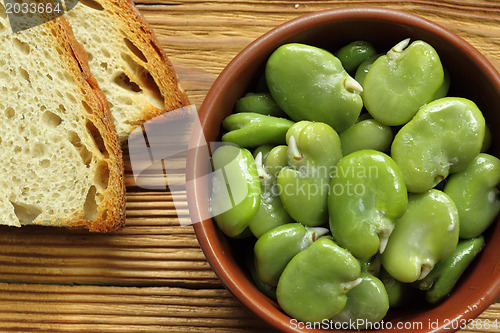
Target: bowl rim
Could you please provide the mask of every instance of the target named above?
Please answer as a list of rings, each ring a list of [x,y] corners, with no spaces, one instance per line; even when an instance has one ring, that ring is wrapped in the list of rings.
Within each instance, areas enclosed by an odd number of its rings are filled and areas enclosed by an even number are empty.
[[[313,21],[317,24],[323,24],[335,20],[354,20],[365,19],[380,20],[417,28],[449,41],[460,49],[469,58],[473,58],[486,74],[493,79],[497,90],[500,91],[500,76],[495,67],[477,50],[461,37],[440,25],[418,15],[399,10],[365,6],[328,9],[305,14],[285,22],[270,30],[252,42],[236,55],[223,70],[214,82],[201,105],[199,112],[199,117],[203,130],[207,124],[207,120],[213,105],[217,105],[224,96],[221,92],[228,83],[236,79],[236,74],[248,65],[254,48],[260,48],[267,49],[275,45],[276,40],[284,40],[289,37],[290,29],[297,31],[307,28]],[[218,231],[212,218],[193,224],[197,239],[210,265],[224,286],[232,293],[234,297],[255,315],[270,325],[283,331],[296,332],[304,332],[300,329],[293,329],[288,322],[292,319],[280,311],[278,305],[274,304],[280,313],[267,311],[265,307],[260,307],[261,302],[272,303],[269,299],[260,292],[249,294],[242,287],[241,272],[229,271],[225,265],[226,258],[220,255],[225,252],[218,240]],[[500,265],[496,269],[496,281],[490,285],[485,294],[475,299],[474,307],[453,313],[454,317],[449,319],[473,319],[481,313],[500,296]],[[204,200],[199,190],[201,185],[196,181],[197,177],[190,177],[196,180],[187,186],[189,211],[197,216],[203,216],[199,211],[198,203]],[[196,162],[197,156],[196,152],[191,157],[195,162],[187,164],[187,173],[193,175],[202,174]],[[441,324],[433,330],[424,330],[420,332],[436,332],[451,331]],[[193,140],[196,146],[203,142],[204,134],[194,134]],[[310,330],[306,332],[324,332],[324,330]],[[500,229],[499,222],[494,230]],[[337,330],[341,332],[352,332],[347,330]],[[385,332],[380,330],[372,332]]]

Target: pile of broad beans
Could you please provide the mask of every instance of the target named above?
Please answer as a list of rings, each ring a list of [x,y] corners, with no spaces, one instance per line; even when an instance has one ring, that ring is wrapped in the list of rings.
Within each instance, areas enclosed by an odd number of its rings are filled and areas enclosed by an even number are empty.
[[[436,304],[449,295],[465,270],[484,247],[484,235],[500,210],[497,188],[500,182],[500,160],[487,153],[491,139],[483,114],[472,100],[446,96],[454,80],[443,66],[435,49],[424,41],[405,39],[382,55],[367,41],[355,41],[331,53],[324,49],[297,43],[283,45],[274,51],[266,63],[265,73],[255,89],[238,100],[231,115],[224,119],[222,141],[227,143],[213,153],[212,213],[218,226],[228,237],[251,238],[247,265],[257,288],[278,302],[283,311],[296,320],[307,322],[331,321],[360,323],[359,330],[382,320],[391,307],[399,307],[420,298]]]

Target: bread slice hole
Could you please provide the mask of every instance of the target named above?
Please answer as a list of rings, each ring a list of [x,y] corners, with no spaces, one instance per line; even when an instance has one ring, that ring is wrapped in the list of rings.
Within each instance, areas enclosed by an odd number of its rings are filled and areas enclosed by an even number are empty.
[[[42,115],[42,121],[44,125],[49,128],[54,128],[60,125],[62,121],[61,117],[60,117],[56,114],[50,111],[45,111]]]
[[[127,38],[125,36],[124,41],[129,50],[135,55],[142,61],[146,63],[148,62],[148,61],[143,52],[131,41]]]
[[[80,3],[84,5],[93,9],[101,11],[104,10],[104,9],[101,4],[93,0],[79,0]]]
[[[84,164],[88,167],[89,167],[92,160],[92,154],[87,148],[84,144],[82,144],[81,140],[77,133],[73,131],[67,131],[69,132],[68,137],[68,139],[72,145],[73,145],[80,156]]]
[[[121,57],[124,61],[130,70],[131,73],[137,75],[142,71],[145,70],[143,67],[133,60],[133,59],[129,54],[122,52],[121,55]]]
[[[93,112],[92,108],[89,105],[89,104],[82,100],[82,104],[85,110],[88,114],[92,114]]]
[[[98,185],[100,189],[105,190],[108,186],[110,173],[108,163],[104,160],[102,160],[98,162],[96,170],[95,179],[96,184]]]
[[[49,168],[51,164],[50,160],[48,159],[41,159],[39,163],[40,167],[45,168]]]
[[[159,109],[165,109],[164,99],[159,87],[154,79],[150,73],[142,66],[133,60],[128,54],[122,53],[121,55],[123,60],[126,62],[132,74],[137,77],[140,84],[140,86],[148,90],[144,91],[145,95],[144,97],[147,99],[150,104]]]
[[[30,83],[31,82],[29,74],[25,69],[21,68],[19,68],[19,72],[22,78],[24,78],[26,81]]]
[[[114,78],[114,83],[124,89],[129,90],[133,92],[140,92],[143,90],[136,83],[132,82],[128,76],[123,72],[122,72]]]
[[[72,145],[81,145],[81,141],[80,138],[76,132],[72,131],[68,131],[68,139]]]
[[[16,38],[12,41],[14,41],[14,46],[20,50],[23,53],[27,55],[30,54],[31,49],[30,48],[29,44],[20,40]]]
[[[38,207],[37,206],[24,203],[18,203],[11,201],[11,203],[14,209],[14,212],[21,224],[32,224],[35,219],[42,213],[42,210]]]
[[[88,120],[86,123],[86,127],[88,132],[92,136],[94,143],[104,157],[107,158],[109,157],[109,154],[104,143],[103,137],[99,131],[96,127],[92,122]]]
[[[13,118],[15,115],[15,110],[11,107],[7,107],[5,110],[5,116],[9,119]]]
[[[96,190],[95,186],[91,186],[88,191],[86,197],[83,210],[83,218],[86,220],[93,220],[97,217],[98,206],[96,202]]]
[[[33,145],[32,153],[31,151],[33,157],[35,158],[39,158],[45,155],[46,151],[46,148],[44,144],[38,142]]]
[[[60,113],[66,114],[67,111],[65,106],[62,104],[61,103],[58,107],[58,109],[62,112]]]
[[[144,87],[145,85],[150,93],[150,94],[148,99],[151,104],[156,107],[160,109],[164,109],[165,107],[164,103],[164,99],[160,89],[156,82],[150,73],[146,71],[145,73],[146,74],[141,77],[141,82],[142,80]]]

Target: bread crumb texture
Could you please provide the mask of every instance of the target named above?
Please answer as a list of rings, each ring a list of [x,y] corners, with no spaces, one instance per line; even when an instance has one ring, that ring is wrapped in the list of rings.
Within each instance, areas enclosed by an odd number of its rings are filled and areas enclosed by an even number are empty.
[[[127,0],[80,0],[78,4],[65,15],[72,26],[77,39],[84,47],[87,53],[89,65],[106,97],[121,141],[125,140],[134,128],[146,121],[165,112],[189,105],[188,98],[180,86],[172,65],[162,49],[149,26],[131,2]]]
[[[4,5],[0,2],[0,123],[0,224],[17,226],[33,224],[59,226],[83,226],[95,231],[108,231],[118,229],[123,223],[124,198],[121,153],[116,135],[106,122],[104,105],[95,90],[86,80],[85,70],[77,59],[77,45],[72,45],[65,22],[59,19],[18,33],[11,32]]]

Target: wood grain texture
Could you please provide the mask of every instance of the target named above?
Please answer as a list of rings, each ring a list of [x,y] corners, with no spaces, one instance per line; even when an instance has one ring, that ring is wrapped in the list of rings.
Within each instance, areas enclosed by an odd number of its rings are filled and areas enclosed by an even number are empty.
[[[87,331],[98,332],[161,332],[165,331],[186,332],[236,332],[239,327],[257,329],[263,326],[254,320],[230,295],[220,289],[192,289],[165,287],[157,288],[153,287],[139,288],[132,287],[39,285],[7,284],[0,283],[0,331],[18,330],[26,331],[67,332]]]
[[[221,284],[205,259],[191,227],[180,226],[178,214],[187,215],[187,204],[176,211],[172,198],[185,200],[185,193],[143,190],[136,186],[130,165],[126,162],[127,202],[126,228],[120,232],[106,235],[92,234],[77,230],[63,230],[46,228],[0,229],[0,331],[75,332],[244,332],[269,331],[268,327],[243,308]],[[237,53],[256,38],[279,24],[303,14],[330,8],[350,6],[368,6],[398,9],[426,17],[457,33],[484,54],[500,70],[500,2],[480,0],[414,1],[376,0],[356,1],[254,1],[143,0],[135,2],[158,36],[192,102],[199,107],[212,83],[227,64]],[[486,328],[485,324],[500,319],[500,303],[495,303],[461,333],[500,332],[500,326]]]

